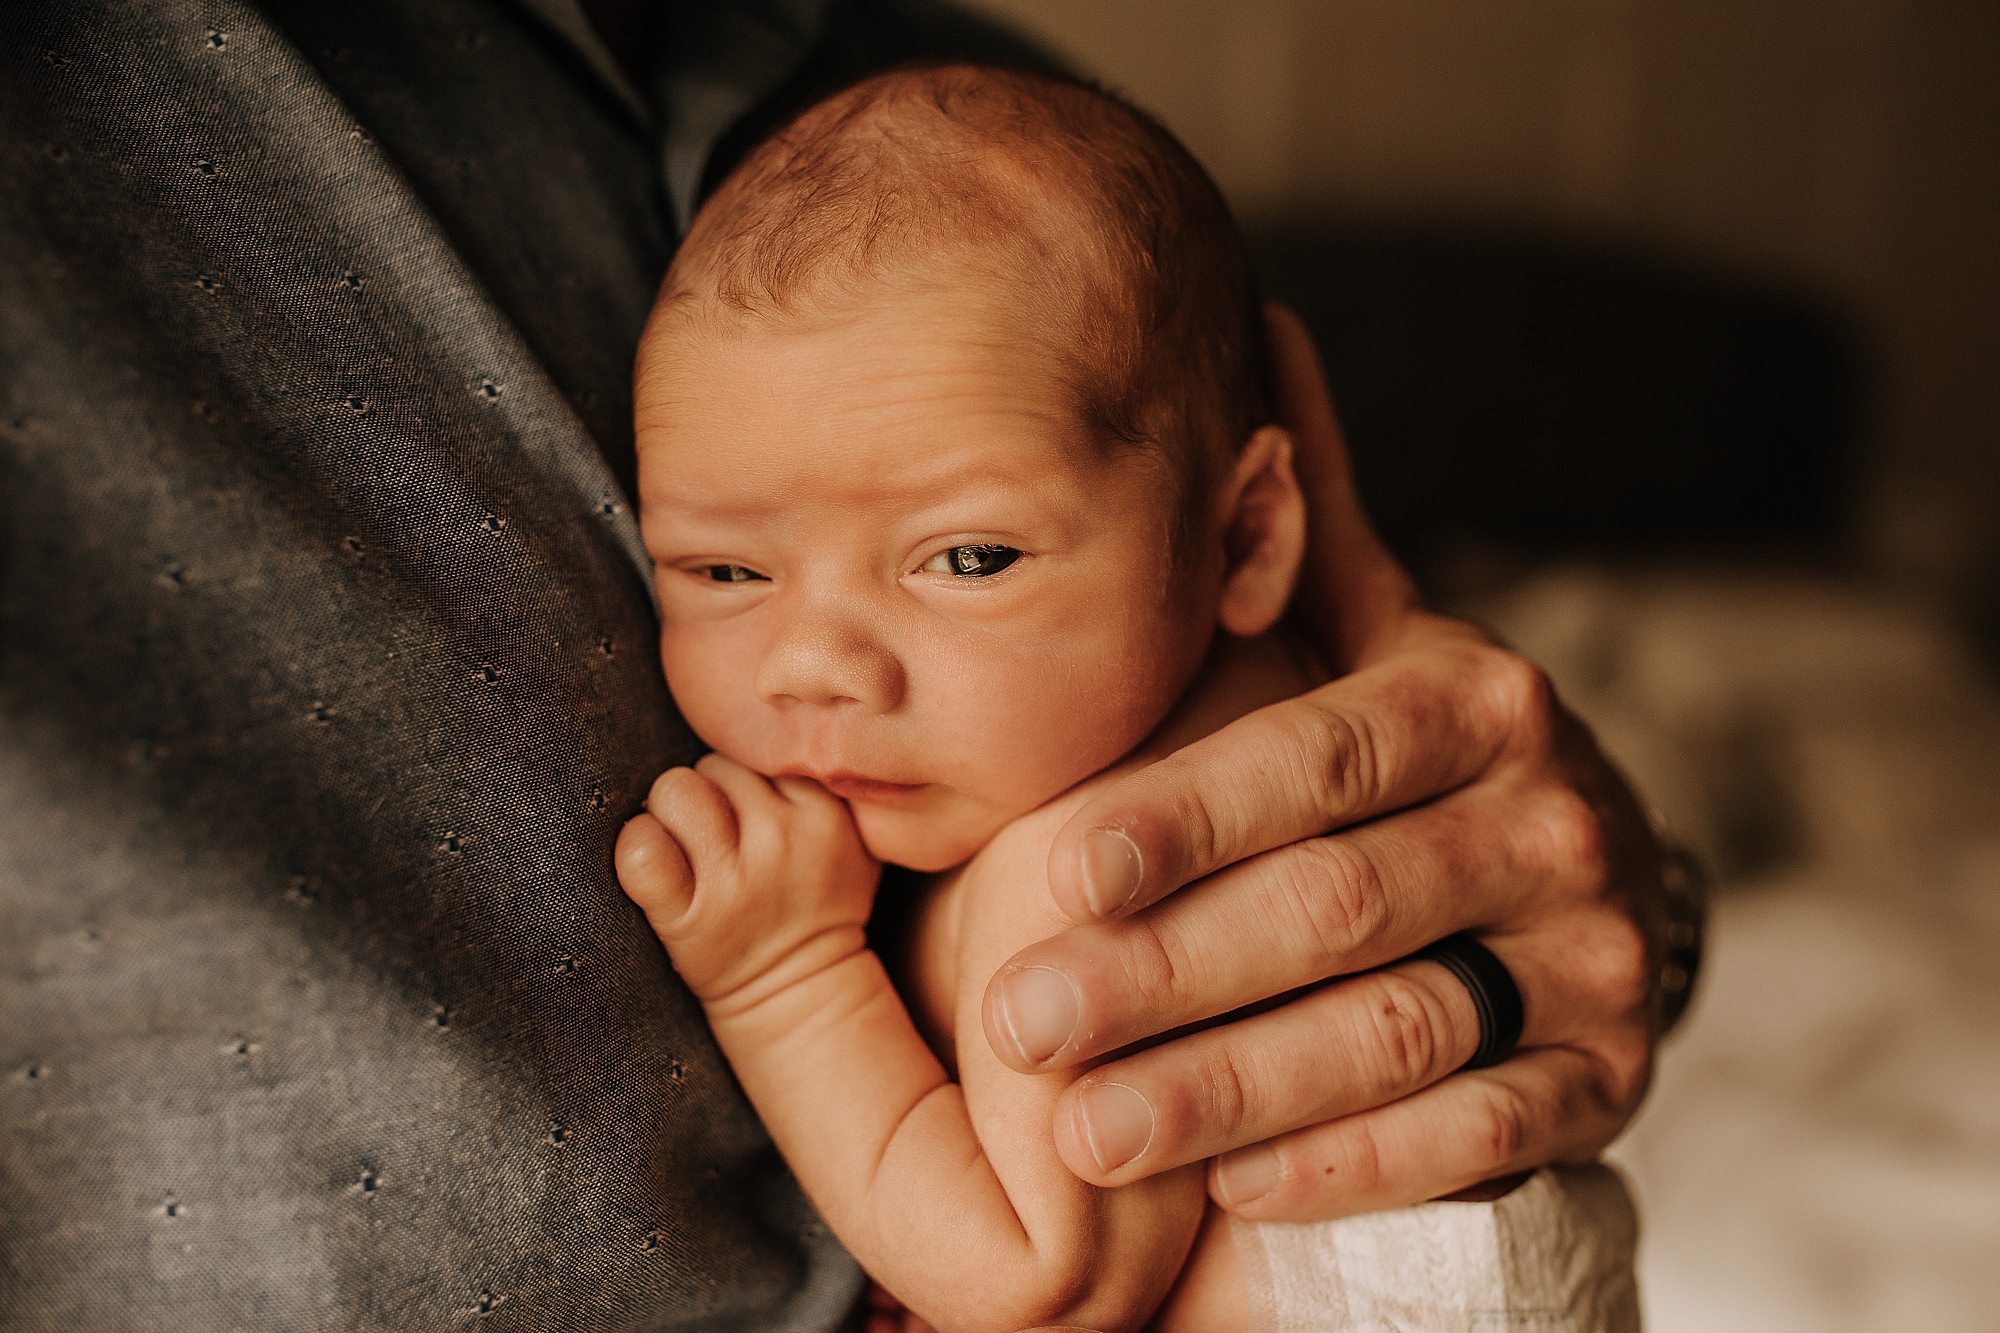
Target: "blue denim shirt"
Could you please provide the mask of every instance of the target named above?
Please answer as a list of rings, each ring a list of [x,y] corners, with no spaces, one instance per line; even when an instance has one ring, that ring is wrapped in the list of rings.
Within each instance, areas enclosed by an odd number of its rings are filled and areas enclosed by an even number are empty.
[[[659,947],[612,878],[610,848],[656,772],[697,752],[666,693],[631,495],[630,362],[651,298],[697,191],[771,119],[818,88],[912,54],[1034,55],[957,13],[908,0],[685,6],[666,11],[652,87],[630,87],[569,4],[463,0],[124,0],[8,7],[0,17],[0,1028],[0,1325],[10,1329],[562,1329],[831,1329],[848,1314],[862,1278],[791,1183]]]

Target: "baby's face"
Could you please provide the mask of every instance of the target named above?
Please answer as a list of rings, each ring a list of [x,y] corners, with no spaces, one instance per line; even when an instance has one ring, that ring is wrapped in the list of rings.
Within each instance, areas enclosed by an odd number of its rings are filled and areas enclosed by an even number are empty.
[[[1148,454],[1103,455],[1076,419],[1049,349],[997,299],[938,293],[878,300],[859,310],[812,318],[707,316],[650,336],[640,367],[639,480],[643,534],[656,565],[666,677],[689,724],[715,749],[767,775],[807,775],[849,802],[867,846],[878,858],[925,870],[961,863],[1010,820],[1123,756],[1163,718],[1199,664],[1213,630],[1219,571],[1173,559],[1168,545],[1174,490],[1165,468]]]

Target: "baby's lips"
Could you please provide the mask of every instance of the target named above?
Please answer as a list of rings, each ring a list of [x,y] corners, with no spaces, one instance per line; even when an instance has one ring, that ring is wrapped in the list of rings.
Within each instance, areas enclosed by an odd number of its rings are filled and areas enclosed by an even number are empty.
[[[907,804],[923,792],[927,784],[912,784],[898,783],[851,773],[833,773],[828,775],[800,774],[813,778],[834,795],[844,800],[879,805],[896,805]]]

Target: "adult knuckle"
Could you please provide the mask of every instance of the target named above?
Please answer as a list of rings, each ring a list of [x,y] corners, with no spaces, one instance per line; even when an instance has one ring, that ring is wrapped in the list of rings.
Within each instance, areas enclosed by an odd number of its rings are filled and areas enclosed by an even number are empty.
[[[1492,1080],[1481,1080],[1487,1094],[1477,1102],[1471,1132],[1473,1141],[1481,1158],[1482,1169],[1493,1170],[1511,1164],[1521,1152],[1528,1140],[1532,1113],[1525,1097],[1512,1087]]]
[[[1546,751],[1553,746],[1557,711],[1554,688],[1545,672],[1521,655],[1497,648],[1480,649],[1480,670],[1486,694],[1506,729],[1516,740]]]
[[[1177,1012],[1200,995],[1200,969],[1188,944],[1175,932],[1159,930],[1149,918],[1137,917],[1118,922],[1113,934],[1118,943],[1117,958],[1127,983],[1122,992],[1137,998],[1138,1005],[1147,1010],[1164,1009]]]
[[[1603,819],[1586,799],[1569,788],[1551,788],[1540,795],[1518,827],[1526,845],[1526,860],[1565,887],[1595,895],[1607,884],[1609,872],[1609,840]]]
[[[1365,851],[1350,841],[1334,837],[1302,844],[1284,858],[1279,887],[1294,907],[1299,929],[1312,940],[1318,956],[1329,974],[1378,937],[1388,918],[1387,891],[1383,873]]]
[[[1213,868],[1225,863],[1230,840],[1224,826],[1236,822],[1220,817],[1217,804],[1228,799],[1226,793],[1212,793],[1191,785],[1183,787],[1172,803],[1169,826],[1174,830],[1189,872],[1202,868]]]
[[[1384,748],[1365,716],[1336,708],[1319,708],[1299,713],[1299,723],[1292,730],[1296,775],[1329,828],[1361,811],[1373,809],[1387,786]]]
[[[1420,987],[1400,975],[1384,974],[1379,981],[1367,1013],[1378,1066],[1377,1074],[1385,1088],[1401,1092],[1431,1083],[1439,1071],[1440,1053],[1447,1041],[1449,1020]]]
[[[1322,1176],[1338,1176],[1350,1197],[1370,1198],[1380,1194],[1387,1178],[1388,1150],[1380,1136],[1375,1117],[1363,1117],[1350,1121],[1338,1144],[1338,1164],[1329,1163],[1321,1168]]]
[[[1642,1098],[1650,1082],[1653,1052],[1651,1042],[1642,1036],[1616,1038],[1607,1042],[1596,1055],[1596,1081],[1603,1108],[1622,1119]]]
[[[1156,855],[1177,884],[1219,864],[1233,819],[1228,808],[1232,784],[1217,781],[1196,758],[1183,754],[1168,757],[1114,789],[1118,796],[1110,812],[1092,811],[1098,825],[1120,829],[1139,844],[1151,879]]]
[[[1643,931],[1638,923],[1621,914],[1605,913],[1606,919],[1597,927],[1598,943],[1589,951],[1591,987],[1602,999],[1609,1014],[1622,1019],[1643,1010],[1650,1000],[1654,981],[1651,953]]]
[[[1250,1059],[1241,1051],[1221,1043],[1208,1054],[1201,1071],[1199,1123],[1187,1127],[1191,1134],[1199,1134],[1221,1141],[1234,1141],[1239,1131],[1253,1119],[1260,1081]]]

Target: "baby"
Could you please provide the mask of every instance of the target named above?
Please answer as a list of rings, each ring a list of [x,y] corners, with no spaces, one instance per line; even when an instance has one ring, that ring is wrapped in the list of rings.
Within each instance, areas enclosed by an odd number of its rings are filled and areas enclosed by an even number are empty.
[[[1243,1322],[1243,1284],[1197,1163],[1108,1190],[1081,1182],[1058,1156],[1057,1137],[1109,1167],[1084,1124],[1051,1125],[1069,1073],[1023,1076],[995,1059],[983,1018],[986,983],[1014,952],[1065,927],[1046,885],[1049,845],[1070,815],[1111,777],[1326,678],[1307,650],[1275,633],[1302,560],[1305,515],[1286,432],[1269,421],[1255,282],[1224,203],[1196,162],[1156,124],[1099,92],[1035,76],[949,65],[884,74],[815,107],[752,153],[702,210],[671,268],[639,353],[636,395],[642,525],[656,571],[665,673],[687,721],[717,753],[661,777],[617,848],[619,876],[664,943],[769,1131],[828,1224],[886,1291],[937,1328],[1158,1327],[1218,1329]],[[868,925],[883,862],[924,873],[907,938],[887,959],[871,950]]]

